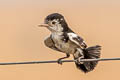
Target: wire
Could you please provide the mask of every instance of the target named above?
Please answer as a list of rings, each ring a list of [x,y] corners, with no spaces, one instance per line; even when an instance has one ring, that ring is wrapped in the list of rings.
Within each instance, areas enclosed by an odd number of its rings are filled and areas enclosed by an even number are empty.
[[[12,65],[25,64],[35,64],[48,63],[57,63],[59,61],[55,60],[50,60],[52,61],[38,61],[24,62],[12,62],[4,63],[0,63],[0,65]],[[97,59],[82,59],[79,61],[83,62],[96,61],[109,61],[116,60],[120,60],[120,58],[99,58]],[[62,60],[62,62],[75,62],[77,60]]]

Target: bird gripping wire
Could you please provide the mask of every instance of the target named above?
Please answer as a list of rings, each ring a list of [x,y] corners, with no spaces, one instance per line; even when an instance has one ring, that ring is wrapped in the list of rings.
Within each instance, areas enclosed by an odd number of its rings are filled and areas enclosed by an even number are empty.
[[[30,61],[26,62],[28,61],[24,62],[10,62],[0,63],[0,65],[12,65],[25,64],[37,64],[50,63],[57,63],[59,61],[55,60],[51,60],[49,61]],[[97,59],[82,59],[79,61],[83,62],[96,61],[109,61],[116,60],[120,60],[120,58],[99,58]],[[62,62],[75,62],[77,60],[62,60]]]

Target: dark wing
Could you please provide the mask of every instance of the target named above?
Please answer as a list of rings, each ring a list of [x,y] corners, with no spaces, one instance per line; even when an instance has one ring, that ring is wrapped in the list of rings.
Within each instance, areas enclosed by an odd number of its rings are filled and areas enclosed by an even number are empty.
[[[83,48],[83,49],[87,47],[87,46],[84,41],[83,38],[79,37],[77,34],[73,33],[67,33],[68,36],[70,40],[79,46]]]
[[[57,51],[58,51],[62,52],[60,50],[56,48],[54,43],[50,35],[49,37],[48,37],[44,40],[44,44],[48,47]]]

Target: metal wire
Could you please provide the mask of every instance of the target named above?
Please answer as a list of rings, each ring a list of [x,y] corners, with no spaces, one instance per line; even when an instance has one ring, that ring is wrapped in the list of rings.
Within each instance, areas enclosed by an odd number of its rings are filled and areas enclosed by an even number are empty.
[[[35,64],[48,63],[57,63],[59,61],[55,60],[50,60],[52,61],[38,61],[24,62],[12,62],[4,63],[0,63],[0,65],[12,65],[25,64]],[[120,58],[99,58],[97,59],[82,59],[79,61],[83,62],[96,61],[109,61],[116,60],[120,60]],[[62,62],[75,62],[77,60],[62,60]]]

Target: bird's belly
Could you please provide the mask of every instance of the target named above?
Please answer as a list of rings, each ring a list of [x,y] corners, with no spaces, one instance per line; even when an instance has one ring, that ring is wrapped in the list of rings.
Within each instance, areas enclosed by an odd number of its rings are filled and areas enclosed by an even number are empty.
[[[73,54],[75,50],[75,49],[77,46],[73,44],[72,43],[72,42],[68,40],[66,43],[62,38],[61,35],[57,35],[53,34],[52,37],[53,40],[55,44],[55,47],[59,49],[61,51],[65,53]]]
[[[72,43],[61,41],[57,41],[59,42],[56,42],[55,46],[61,51],[65,53],[73,54],[75,50],[76,46],[71,44]]]

